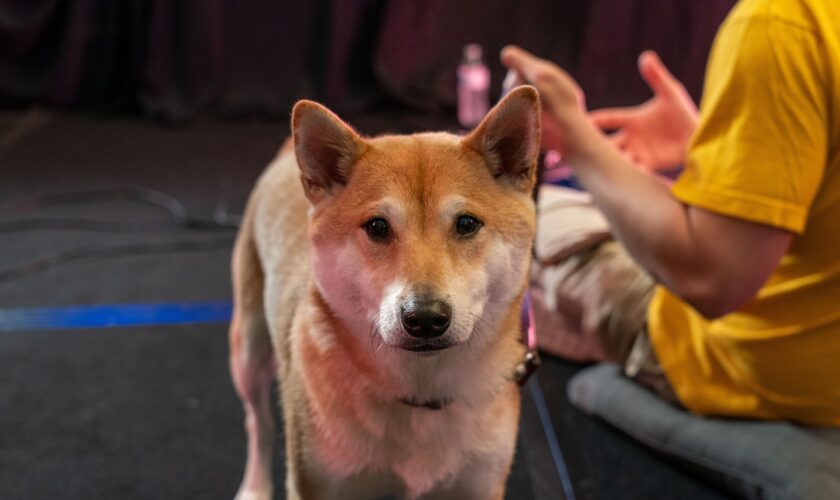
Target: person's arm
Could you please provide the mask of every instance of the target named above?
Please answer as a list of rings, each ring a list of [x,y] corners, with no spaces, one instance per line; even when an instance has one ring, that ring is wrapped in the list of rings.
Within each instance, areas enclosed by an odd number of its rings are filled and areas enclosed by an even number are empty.
[[[785,230],[728,217],[682,203],[672,196],[667,187],[629,164],[587,118],[580,106],[581,91],[571,77],[555,65],[515,47],[508,47],[502,53],[502,62],[519,73],[540,91],[544,107],[544,144],[558,150],[573,167],[578,177],[609,221],[615,234],[637,261],[661,283],[708,318],[715,318],[736,310],[752,298],[774,270],[792,240],[792,234]]]

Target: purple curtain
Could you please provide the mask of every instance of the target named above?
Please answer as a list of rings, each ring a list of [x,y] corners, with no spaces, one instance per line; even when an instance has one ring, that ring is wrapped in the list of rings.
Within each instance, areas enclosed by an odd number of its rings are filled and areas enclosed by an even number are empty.
[[[631,104],[650,94],[637,69],[636,62],[638,54],[647,49],[654,49],[679,80],[684,83],[695,100],[700,100],[706,60],[717,29],[735,2],[731,0],[644,0],[632,1],[590,0],[585,40],[574,73],[584,86],[590,107]]]
[[[138,112],[171,120],[185,119],[201,113],[287,115],[294,100],[305,97],[320,100],[341,112],[352,113],[385,107],[451,113],[455,100],[455,71],[464,43],[481,43],[492,73],[493,93],[498,94],[503,71],[498,61],[498,50],[507,43],[516,43],[564,66],[582,83],[591,106],[636,103],[650,94],[636,73],[635,58],[642,49],[654,48],[698,99],[706,59],[714,33],[735,0],[593,0],[586,2],[567,0],[488,0],[481,2],[462,0],[254,0],[243,2],[225,0],[0,0],[0,106],[7,108],[39,104],[69,108]]]

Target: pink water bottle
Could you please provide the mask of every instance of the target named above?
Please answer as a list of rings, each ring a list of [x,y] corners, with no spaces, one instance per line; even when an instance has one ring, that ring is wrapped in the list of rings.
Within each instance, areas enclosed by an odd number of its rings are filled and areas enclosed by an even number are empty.
[[[490,74],[488,69],[482,60],[482,47],[477,44],[467,44],[463,50],[463,58],[457,72],[458,89],[457,94],[458,119],[461,125],[468,128],[476,126],[486,114],[489,108],[489,96]]]

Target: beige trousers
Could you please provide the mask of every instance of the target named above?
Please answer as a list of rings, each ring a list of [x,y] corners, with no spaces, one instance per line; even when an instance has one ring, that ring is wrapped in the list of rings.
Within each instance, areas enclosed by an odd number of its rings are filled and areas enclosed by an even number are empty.
[[[538,232],[532,281],[535,290],[533,298],[537,314],[536,328],[541,347],[550,352],[553,343],[561,355],[577,350],[571,358],[581,360],[608,360],[618,363],[626,376],[650,388],[666,401],[678,402],[675,393],[666,378],[653,350],[646,328],[647,310],[655,285],[651,276],[636,264],[622,245],[610,237],[608,225],[598,210],[579,192],[549,186],[541,188],[538,206]]]

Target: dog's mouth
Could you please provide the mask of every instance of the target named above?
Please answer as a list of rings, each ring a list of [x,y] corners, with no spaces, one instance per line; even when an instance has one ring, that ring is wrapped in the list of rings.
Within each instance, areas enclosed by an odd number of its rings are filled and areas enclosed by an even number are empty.
[[[444,350],[452,347],[454,343],[446,341],[437,341],[435,342],[409,343],[401,345],[400,348],[407,351],[415,353],[432,353]]]

